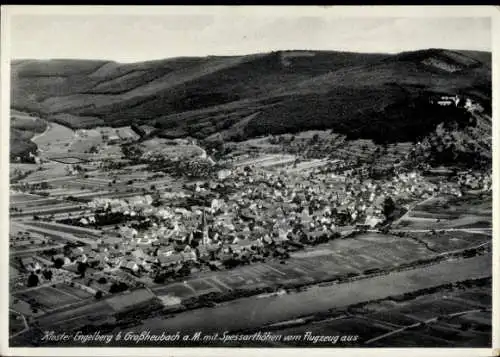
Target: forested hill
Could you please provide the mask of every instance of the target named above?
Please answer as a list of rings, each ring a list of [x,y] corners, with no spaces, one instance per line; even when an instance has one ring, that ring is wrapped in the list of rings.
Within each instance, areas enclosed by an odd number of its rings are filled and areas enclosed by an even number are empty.
[[[482,52],[430,49],[392,55],[318,51],[283,51],[230,57],[212,56],[197,58],[186,57],[127,64],[105,61],[71,60],[20,60],[12,62],[12,108],[24,112],[35,113],[44,119],[61,123],[74,128],[88,128],[105,125],[118,126],[134,124],[147,124],[156,126],[159,134],[168,137],[193,136],[204,140],[220,132],[228,139],[238,140],[244,137],[327,128],[356,137],[373,138],[386,135],[392,141],[408,140],[427,112],[421,110],[413,111],[413,103],[426,102],[421,99],[434,94],[462,94],[480,102],[488,111],[491,104],[491,53]],[[375,121],[380,129],[376,133],[369,129]]]

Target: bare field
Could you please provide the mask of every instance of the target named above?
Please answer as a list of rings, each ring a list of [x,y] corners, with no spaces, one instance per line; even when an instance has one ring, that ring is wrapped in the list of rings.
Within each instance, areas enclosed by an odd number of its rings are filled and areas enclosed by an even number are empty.
[[[42,135],[36,136],[33,140],[38,146],[41,151],[46,152],[65,150],[67,143],[68,147],[74,137],[74,131],[69,128],[59,124],[55,123],[50,123],[48,129]]]

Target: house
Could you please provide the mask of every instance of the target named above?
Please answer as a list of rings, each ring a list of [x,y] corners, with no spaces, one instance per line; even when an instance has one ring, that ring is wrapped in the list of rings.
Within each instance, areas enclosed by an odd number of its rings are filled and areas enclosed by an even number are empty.
[[[231,170],[226,169],[222,169],[217,172],[217,176],[219,180],[223,180],[230,176],[232,174]]]
[[[198,247],[197,248],[197,253],[198,251],[197,258],[200,260],[209,260],[211,256],[211,252],[208,250],[206,245],[202,245]]]
[[[174,254],[158,256],[158,262],[162,267],[166,266],[170,266],[179,264],[183,262],[183,256],[178,253],[174,253]]]
[[[128,260],[130,261],[126,261],[123,265],[122,263],[121,268],[129,271],[133,273],[134,273],[138,272],[139,268],[138,264],[135,262],[131,260]]]
[[[279,234],[273,238],[273,241],[277,244],[285,244],[288,240],[288,233],[291,233],[286,231],[280,230]]]
[[[231,249],[235,252],[239,252],[245,249],[251,249],[251,248],[254,244],[254,242],[248,239],[242,239],[236,238],[238,239],[235,239],[234,243],[230,245]]]
[[[71,250],[71,256],[76,258],[84,254],[84,250],[83,247],[76,247]]]
[[[100,265],[101,264],[107,263],[109,260],[108,255],[103,252],[97,252],[99,253],[95,253],[93,258],[92,261],[98,261]]]
[[[109,136],[108,140],[108,144],[112,145],[115,144],[119,143],[120,141],[120,137],[117,135],[113,135]]]
[[[365,223],[364,225],[368,227],[372,228],[383,222],[385,220],[380,217],[369,215],[366,218]]]
[[[35,261],[32,257],[29,257],[25,258],[21,258],[21,264],[24,269],[32,272],[41,269],[41,267],[39,263]]]
[[[195,251],[190,251],[188,252],[184,251],[180,253],[184,261],[196,261],[197,259],[197,257]]]
[[[162,256],[167,256],[172,254],[175,253],[176,249],[175,249],[174,245],[167,245],[167,246],[159,248],[157,252],[158,257],[159,256],[164,255]]]
[[[229,248],[224,248],[219,251],[217,255],[217,259],[221,261],[225,261],[229,260],[233,258],[233,253],[231,249]]]
[[[145,260],[147,256],[147,254],[145,254],[143,250],[139,248],[131,252],[131,255],[135,258],[141,260]]]
[[[113,246],[118,244],[118,245],[123,243],[123,239],[118,237],[105,237],[107,238],[103,238],[102,244],[108,246]]]
[[[81,254],[81,255],[77,257],[76,261],[78,262],[85,263],[88,261],[88,258],[86,254]]]

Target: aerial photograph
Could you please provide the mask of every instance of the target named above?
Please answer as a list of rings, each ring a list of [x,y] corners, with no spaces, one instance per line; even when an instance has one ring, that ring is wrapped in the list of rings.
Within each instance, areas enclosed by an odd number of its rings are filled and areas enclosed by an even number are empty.
[[[478,17],[365,17],[343,18],[304,14],[291,17],[273,11],[264,16],[227,11],[216,14],[208,10],[194,13],[145,15],[17,15],[10,18],[10,70],[9,329],[9,347],[492,347],[492,87],[491,18]]]

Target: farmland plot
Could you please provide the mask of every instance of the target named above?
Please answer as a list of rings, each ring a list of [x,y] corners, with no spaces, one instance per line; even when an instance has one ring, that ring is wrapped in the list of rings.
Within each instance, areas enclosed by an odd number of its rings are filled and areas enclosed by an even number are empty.
[[[34,183],[38,183],[46,181],[50,184],[50,180],[71,176],[67,169],[67,165],[60,163],[52,162],[42,164],[42,169],[34,172],[19,182]]]
[[[56,327],[60,326],[67,321],[73,321],[72,328],[77,328],[78,326],[74,320],[79,319],[85,319],[79,322],[79,325],[83,326],[91,321],[92,317],[104,316],[110,315],[112,311],[109,305],[105,301],[91,302],[82,301],[78,306],[64,309],[48,314],[39,318],[37,321],[42,328]]]
[[[24,204],[28,203],[32,201],[38,201],[42,199],[47,199],[43,196],[23,193],[12,193],[11,191],[10,198],[10,203],[13,204]]]
[[[426,243],[429,248],[439,252],[444,252],[475,247],[481,244],[491,242],[491,236],[484,234],[455,231],[448,232],[444,231],[445,232],[439,232],[435,234],[429,233],[409,233],[409,237],[414,237],[419,240]]]
[[[74,295],[60,290],[56,288],[45,286],[47,287],[43,287],[31,290],[22,293],[14,294],[15,297],[27,302],[34,307],[40,308],[44,310],[49,310],[66,305],[77,302],[81,299]]]
[[[41,151],[54,152],[66,152],[66,144],[70,144],[74,137],[74,132],[69,128],[59,124],[54,123],[50,123],[48,129],[42,134],[32,139],[38,146]]]

